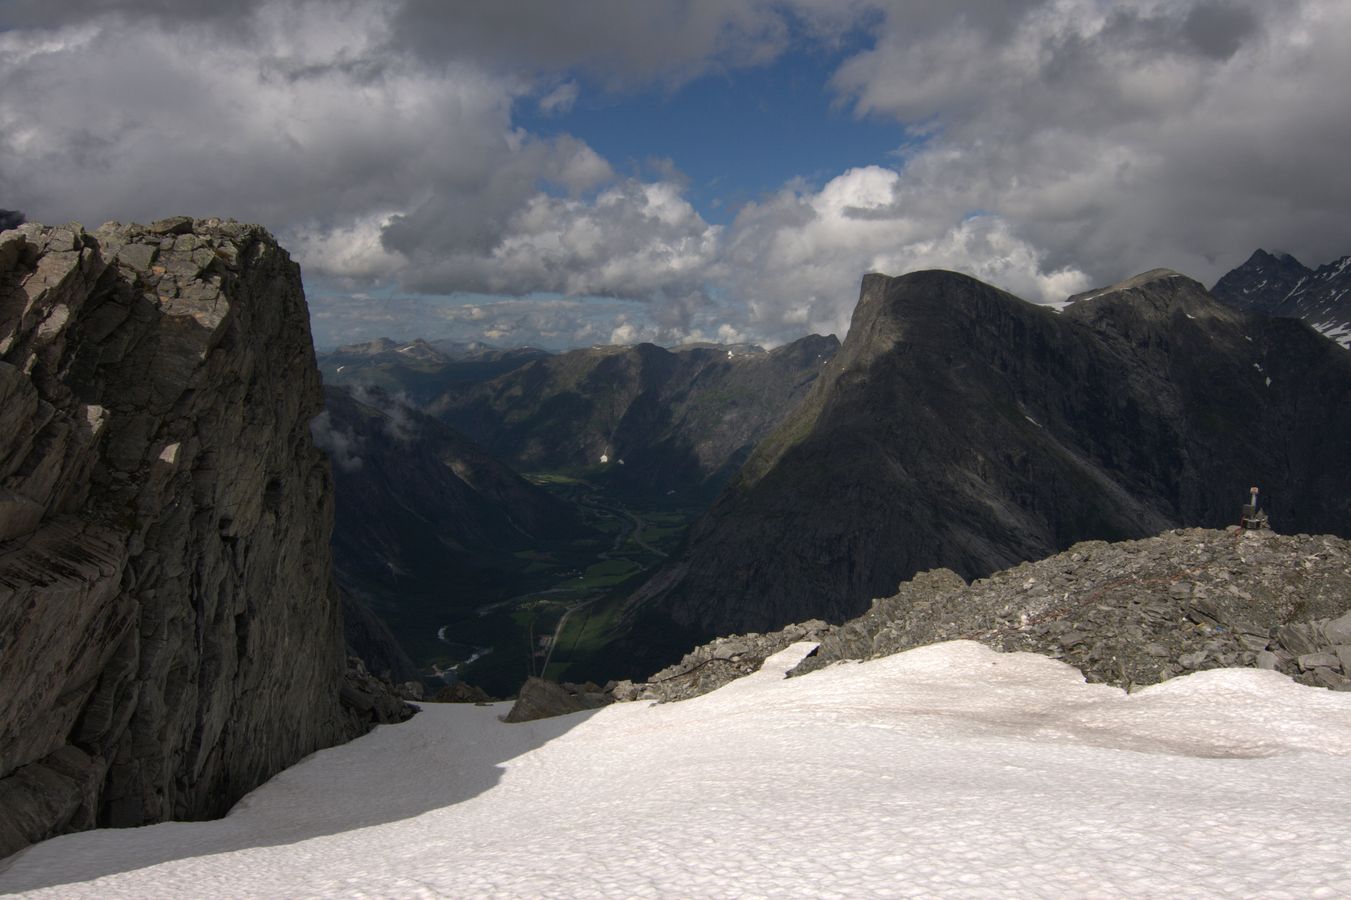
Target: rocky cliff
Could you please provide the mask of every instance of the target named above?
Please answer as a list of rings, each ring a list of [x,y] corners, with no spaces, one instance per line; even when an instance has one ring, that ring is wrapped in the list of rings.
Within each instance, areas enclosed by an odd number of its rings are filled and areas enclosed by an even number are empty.
[[[357,733],[378,701],[358,682],[345,684],[341,613],[330,586],[331,486],[328,465],[311,440],[308,423],[323,407],[298,268],[261,227],[179,217],[146,227],[111,223],[93,232],[28,224],[0,235],[0,808],[0,858],[31,842],[68,830],[218,816],[249,789],[307,754]]]
[[[633,600],[645,620],[633,633],[663,640],[683,627],[685,639],[764,630],[815,617],[841,622],[919,571],[945,566],[970,579],[1063,549],[1079,540],[1139,538],[1181,525],[1223,526],[1234,521],[1250,484],[1261,485],[1276,528],[1315,533],[1351,534],[1351,358],[1299,322],[1231,311],[1190,279],[1162,269],[1084,296],[1059,315],[956,273],[929,271],[894,278],[867,275],[847,340],[807,398],[761,445],[709,513],[692,528],[684,548]]]

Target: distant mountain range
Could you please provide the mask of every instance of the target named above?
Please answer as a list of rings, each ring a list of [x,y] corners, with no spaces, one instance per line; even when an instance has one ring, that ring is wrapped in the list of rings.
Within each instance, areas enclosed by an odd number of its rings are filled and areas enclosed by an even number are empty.
[[[1200,284],[1165,269],[1071,297],[1059,315],[952,272],[868,277],[844,349],[834,337],[811,336],[771,351],[748,345],[594,347],[561,353],[439,341],[377,339],[319,356],[326,382],[355,389],[384,410],[418,408],[417,448],[390,438],[391,424],[349,396],[329,394],[332,422],[363,436],[371,469],[338,472],[338,567],[344,583],[394,617],[394,631],[409,632],[389,597],[418,595],[425,612],[452,569],[483,586],[517,565],[528,545],[550,539],[521,522],[579,523],[576,510],[509,472],[555,473],[648,503],[712,509],[690,529],[679,552],[631,598],[620,630],[633,638],[615,657],[633,665],[660,662],[678,647],[725,632],[768,629],[816,615],[840,622],[917,571],[945,565],[970,578],[1055,552],[1080,539],[1142,537],[1176,525],[1220,526],[1232,522],[1249,485],[1256,483],[1278,529],[1345,534],[1351,529],[1348,361],[1338,348],[1289,320],[1300,319],[1344,345],[1351,341],[1351,256],[1313,272],[1292,257],[1259,251],[1207,291]],[[445,457],[466,453],[492,462],[493,481],[516,489],[487,495],[458,487]]]
[[[594,474],[622,491],[657,496],[686,491],[710,496],[735,472],[754,446],[799,402],[839,347],[837,338],[812,335],[768,352],[756,347],[700,346],[667,350],[651,344],[584,349],[535,359],[491,380],[451,384],[425,408],[524,472],[605,468]]]
[[[532,360],[549,356],[549,352],[535,348],[500,349],[481,344],[463,344],[443,341],[431,342],[419,339],[401,343],[384,337],[365,343],[346,346],[317,356],[325,384],[336,386],[377,388],[393,395],[400,395],[410,404],[421,406],[434,400],[451,385],[487,380],[516,368]]]
[[[1345,256],[1313,271],[1289,254],[1274,254],[1259,249],[1242,265],[1223,276],[1211,290],[1217,299],[1238,309],[1303,320],[1326,336],[1351,350],[1351,256]]]
[[[687,638],[769,629],[816,616],[841,622],[915,573],[943,565],[969,578],[1056,552],[1081,539],[1141,537],[1178,525],[1222,526],[1234,522],[1249,485],[1257,484],[1279,530],[1351,535],[1351,356],[1295,321],[1236,311],[1217,301],[1196,281],[1158,269],[1107,289],[1087,293],[1059,314],[952,272],[928,271],[897,277],[867,275],[846,343],[801,405],[762,443],[710,511],[690,529],[682,552],[654,575],[632,601],[642,618],[635,633],[670,649],[673,633]]]

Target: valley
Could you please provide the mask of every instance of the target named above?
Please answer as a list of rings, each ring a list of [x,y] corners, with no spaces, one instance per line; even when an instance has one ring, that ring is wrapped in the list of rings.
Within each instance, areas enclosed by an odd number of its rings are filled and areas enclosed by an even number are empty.
[[[804,396],[839,346],[833,337],[810,336],[770,351],[755,347],[596,347],[561,353],[382,339],[319,355],[327,408],[314,427],[316,442],[331,455],[336,492],[335,574],[355,603],[388,626],[390,642],[351,640],[352,648],[392,681],[420,680],[433,692],[458,679],[496,696],[512,696],[527,677],[585,681],[645,674],[646,661],[627,638],[634,624],[627,601],[654,568],[676,552],[689,525],[703,513],[757,442]]]
[[[462,680],[497,696],[511,696],[526,676],[540,676],[559,681],[603,677],[608,668],[604,653],[620,634],[624,601],[652,568],[674,552],[688,523],[700,512],[700,508],[614,495],[592,476],[545,473],[525,477],[580,511],[583,522],[598,536],[563,546],[546,544],[514,553],[522,566],[514,573],[503,570],[500,582],[479,592],[459,593],[453,607],[441,606],[425,611],[428,618],[440,614],[443,620],[434,629],[437,640],[410,642],[417,661],[444,680]]]

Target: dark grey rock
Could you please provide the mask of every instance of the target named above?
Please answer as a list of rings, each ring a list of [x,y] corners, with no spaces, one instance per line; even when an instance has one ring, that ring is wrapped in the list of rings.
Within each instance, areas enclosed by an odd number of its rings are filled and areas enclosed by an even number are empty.
[[[1178,664],[1185,669],[1199,669],[1204,663],[1209,655],[1206,650],[1200,650],[1182,654],[1178,659]]]
[[[1311,624],[1291,624],[1282,626],[1278,629],[1277,638],[1283,647],[1298,656],[1318,652],[1324,643]]]
[[[1309,670],[1319,668],[1335,669],[1340,667],[1341,662],[1336,653],[1324,652],[1313,652],[1299,655],[1296,660],[1301,670]]]
[[[1334,645],[1351,645],[1351,612],[1323,623],[1322,630],[1328,642]]]
[[[562,715],[601,707],[612,701],[611,697],[602,694],[582,691],[570,691],[560,684],[532,676],[522,686],[518,699],[503,720],[509,723],[517,723]]]
[[[347,682],[339,604],[330,588],[331,489],[328,465],[309,437],[309,423],[322,405],[299,269],[263,228],[231,222],[179,218],[144,227],[111,223],[95,232],[27,223],[0,235],[0,584],[0,857],[52,835],[93,826],[124,826],[221,815],[246,792],[303,756],[368,729],[390,694]],[[190,235],[192,248],[179,250],[175,242]]]

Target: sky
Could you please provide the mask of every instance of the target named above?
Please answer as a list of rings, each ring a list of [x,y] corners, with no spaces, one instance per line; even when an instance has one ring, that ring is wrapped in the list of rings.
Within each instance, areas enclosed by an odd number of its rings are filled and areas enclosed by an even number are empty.
[[[223,897],[958,897],[1343,897],[1351,869],[1346,827],[1337,814],[1351,799],[1351,695],[1303,686],[1274,671],[1217,668],[1134,691],[1085,683],[1077,669],[1031,653],[1000,654],[973,642],[950,642],[863,663],[838,664],[799,678],[782,678],[815,644],[800,643],[767,660],[761,671],[701,697],[670,704],[627,703],[558,718],[510,725],[498,720],[508,705],[426,704],[419,715],[305,759],[244,798],[224,819],[58,836],[10,859],[0,890],[63,898]]]
[[[771,346],[811,332],[845,335],[862,274],[942,267],[969,273],[1034,302],[1050,302],[1163,265],[1210,283],[1260,246],[1317,265],[1351,252],[1351,53],[1351,5],[1342,0],[1124,0],[460,0],[324,0],[316,2],[181,0],[0,0],[0,206],[44,223],[154,220],[168,215],[225,216],[265,224],[301,264],[320,347],[388,335],[563,347],[615,342],[754,341]]]

